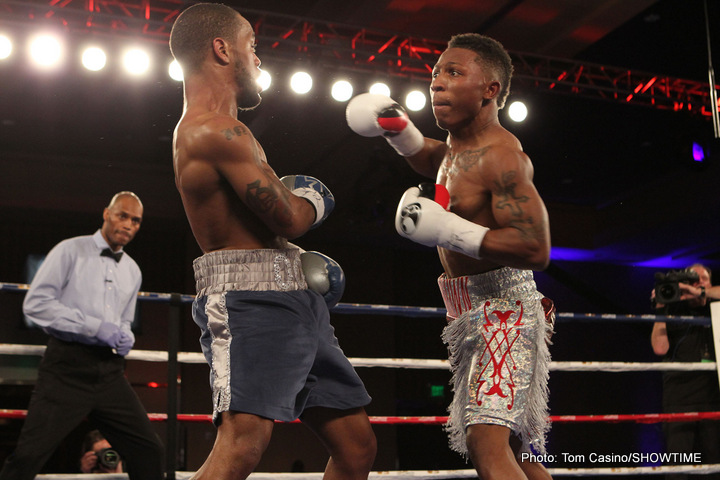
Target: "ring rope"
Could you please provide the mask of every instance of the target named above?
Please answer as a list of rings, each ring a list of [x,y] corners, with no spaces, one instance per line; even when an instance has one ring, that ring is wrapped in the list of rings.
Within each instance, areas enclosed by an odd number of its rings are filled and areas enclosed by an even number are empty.
[[[350,303],[344,303],[340,302],[330,310],[334,313],[343,314],[364,314],[418,317],[446,317],[446,308],[405,306]],[[677,316],[646,314],[641,315],[623,314],[607,314],[585,313],[557,312],[556,317],[557,321],[575,320],[584,321],[610,320],[619,321],[644,322],[676,322],[709,325],[711,321],[710,317]],[[150,292],[138,292],[138,300],[147,301],[169,302],[174,294]],[[0,291],[25,292],[29,289],[30,284],[8,283],[0,282]],[[195,295],[181,294],[177,296],[181,303],[190,303],[195,299]]]
[[[549,367],[551,371],[590,371],[613,372],[651,371],[716,371],[716,362],[616,362],[566,361],[558,362],[552,361]],[[368,358],[350,357],[349,360],[354,367],[372,367],[422,369],[433,369],[450,370],[449,361],[437,359],[377,358]],[[26,355],[43,356],[46,346],[41,345],[0,344],[0,354],[13,355]],[[168,353],[163,351],[133,350],[124,358],[131,360],[158,362],[164,362],[168,360]],[[203,354],[198,352],[178,352],[178,363],[201,364],[207,363]]]
[[[613,423],[630,422],[644,424],[676,422],[690,422],[704,420],[720,420],[720,412],[691,412],[669,413],[631,414],[570,415],[552,415],[547,418],[553,423]],[[448,416],[369,416],[370,424],[383,425],[445,425],[448,420]],[[177,414],[176,420],[189,423],[212,423],[212,415],[206,414]],[[0,409],[0,418],[13,419],[24,419],[27,415],[27,410],[15,409]],[[167,422],[167,414],[159,413],[148,413],[148,418],[154,422]],[[300,419],[289,422],[276,421],[278,423],[301,423]]]
[[[663,475],[672,473],[707,474],[720,472],[720,465],[681,465],[675,466],[610,467],[600,468],[548,468],[548,472],[553,476],[605,476],[635,474],[649,475]],[[417,470],[395,471],[380,471],[370,472],[369,479],[376,480],[433,479],[477,478],[476,470],[464,469],[462,470]],[[248,480],[322,480],[324,472],[297,473],[282,473],[254,472],[249,475]],[[130,477],[126,474],[41,474],[35,477],[39,480],[70,480],[79,479],[108,480],[126,480]],[[188,472],[176,471],[176,480],[189,480],[196,472]]]
[[[595,371],[618,372],[658,370],[716,370],[716,362],[686,363],[658,362],[635,363],[631,362],[552,362],[549,370],[562,371]],[[720,412],[687,412],[664,414],[579,415],[549,416],[552,422],[625,422],[650,423],[720,419]],[[706,474],[720,472],[720,465],[681,465],[673,466],[548,469],[552,476],[618,475],[629,474],[701,473]],[[447,311],[442,308],[340,303],[332,309],[333,313],[387,315],[414,317],[445,317]],[[681,316],[556,313],[557,320],[658,322],[662,321],[701,324],[711,324],[711,318]],[[414,359],[350,358],[351,363],[357,367],[376,367],[434,369],[450,369],[448,360]],[[409,471],[371,472],[370,477],[387,479],[422,478],[476,478],[476,470],[448,470],[444,471]],[[423,417],[382,417],[375,416],[369,418],[372,424],[445,424],[448,417],[433,416]],[[288,479],[320,480],[324,473],[270,473],[254,472],[249,476],[253,480]],[[191,303],[195,297],[190,295],[139,292],[138,300],[149,301]],[[0,354],[21,355],[43,355],[45,348],[41,345],[22,345],[0,344]],[[168,361],[168,352],[134,350],[126,357],[131,360],[154,361]],[[206,363],[202,354],[195,352],[178,352],[177,361],[183,363]],[[177,421],[196,422],[212,422],[211,416],[202,414],[177,414]],[[0,291],[12,291],[25,292],[30,288],[28,284],[0,283]],[[22,410],[0,410],[0,418],[24,418],[27,412]],[[77,475],[39,475],[45,480],[78,478]],[[128,476],[124,474],[94,475],[94,478],[124,479]],[[168,414],[147,414],[152,421],[168,421]],[[175,472],[177,479],[191,478],[194,472]]]

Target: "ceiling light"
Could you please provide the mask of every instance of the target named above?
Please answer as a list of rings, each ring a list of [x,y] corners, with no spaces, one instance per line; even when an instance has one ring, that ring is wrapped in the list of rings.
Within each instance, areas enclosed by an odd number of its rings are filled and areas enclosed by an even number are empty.
[[[334,99],[341,102],[349,100],[352,96],[353,92],[353,88],[351,84],[345,80],[341,80],[334,83],[332,87],[331,94]]]
[[[390,89],[386,84],[379,82],[372,85],[369,90],[369,93],[376,94],[384,95],[390,97],[391,95]]]
[[[168,65],[168,73],[171,79],[178,81],[183,81],[184,78],[181,66],[179,64],[175,59]]]
[[[107,58],[105,52],[101,49],[97,47],[88,47],[83,53],[81,58],[83,66],[88,70],[93,71],[99,71],[105,67]]]
[[[59,38],[53,35],[47,34],[41,34],[36,36],[30,41],[29,48],[30,57],[33,63],[37,66],[44,69],[51,69],[59,66],[63,59],[64,52],[62,44]]]
[[[310,91],[312,87],[312,77],[308,73],[304,72],[296,72],[291,78],[291,87],[293,91],[300,94],[304,94]]]
[[[122,62],[126,71],[132,75],[140,75],[145,73],[149,70],[150,62],[150,57],[145,51],[138,48],[134,48],[125,52]]]
[[[424,108],[427,102],[425,94],[418,90],[414,90],[409,93],[406,97],[405,103],[408,109],[412,111],[418,111]]]
[[[0,35],[0,60],[8,58],[11,55],[13,47],[12,42],[9,37],[4,35]]]

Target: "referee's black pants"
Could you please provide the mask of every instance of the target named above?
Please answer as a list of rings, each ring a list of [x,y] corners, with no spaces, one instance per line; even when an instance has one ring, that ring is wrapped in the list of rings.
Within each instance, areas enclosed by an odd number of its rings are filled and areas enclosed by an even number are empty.
[[[32,480],[66,436],[86,418],[98,429],[122,458],[130,480],[153,480],[163,478],[163,446],[148,419],[146,411],[124,375],[124,359],[107,347],[100,347],[62,341],[51,337],[40,365],[38,379],[30,401],[26,418],[15,450],[7,459],[0,474],[0,480]]]

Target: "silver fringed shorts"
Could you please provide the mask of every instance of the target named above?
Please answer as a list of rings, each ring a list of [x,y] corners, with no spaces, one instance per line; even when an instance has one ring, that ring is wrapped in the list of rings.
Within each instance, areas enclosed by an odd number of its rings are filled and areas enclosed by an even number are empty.
[[[271,419],[290,421],[297,419],[305,409],[317,406],[344,410],[366,405],[371,401],[361,380],[340,348],[331,325],[328,309],[322,296],[308,289],[303,274],[298,249],[263,249],[259,250],[227,250],[212,252],[197,259],[193,263],[198,294],[193,304],[193,319],[201,330],[200,344],[209,367],[213,399],[213,421],[219,425],[221,412],[230,411],[247,413]]]
[[[467,455],[466,428],[475,424],[493,424],[507,427],[523,441],[524,451],[531,449],[537,453],[545,453],[545,437],[549,427],[547,403],[548,399],[547,381],[550,358],[547,343],[549,325],[545,321],[541,295],[537,290],[532,271],[504,268],[477,275],[449,279],[443,274],[438,281],[448,314],[449,322],[443,333],[443,340],[449,347],[454,397],[449,409],[450,417],[445,429],[449,432],[451,449]]]

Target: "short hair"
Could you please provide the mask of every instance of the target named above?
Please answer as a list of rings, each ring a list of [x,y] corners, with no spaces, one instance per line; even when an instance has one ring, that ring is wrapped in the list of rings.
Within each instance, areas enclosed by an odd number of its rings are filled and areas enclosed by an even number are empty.
[[[93,450],[94,444],[100,441],[105,440],[105,438],[100,431],[96,429],[97,430],[92,430],[87,433],[82,443],[81,450],[81,456],[87,452]]]
[[[131,197],[135,199],[139,204],[142,208],[143,205],[141,201],[138,196],[134,193],[130,191],[122,191],[115,194],[110,201],[110,202],[106,208],[112,208],[117,201],[119,199],[123,197]]]
[[[712,281],[712,273],[711,269],[703,264],[699,263],[695,263],[691,265],[685,270],[693,269],[691,268],[696,267],[704,269],[708,274],[710,280]]]
[[[510,89],[510,85],[513,72],[513,67],[511,57],[500,42],[490,37],[484,35],[473,33],[457,34],[451,38],[448,44],[448,48],[461,48],[470,50],[477,54],[479,58],[479,62],[484,66],[493,70],[501,84],[501,89],[497,98],[497,103],[499,108],[503,108]]]
[[[208,51],[211,47],[213,39],[219,37],[230,39],[235,39],[239,33],[241,24],[237,21],[239,14],[236,10],[223,4],[207,3],[198,3],[184,10],[174,22],[170,36],[170,49],[172,54],[186,74],[199,70]]]

